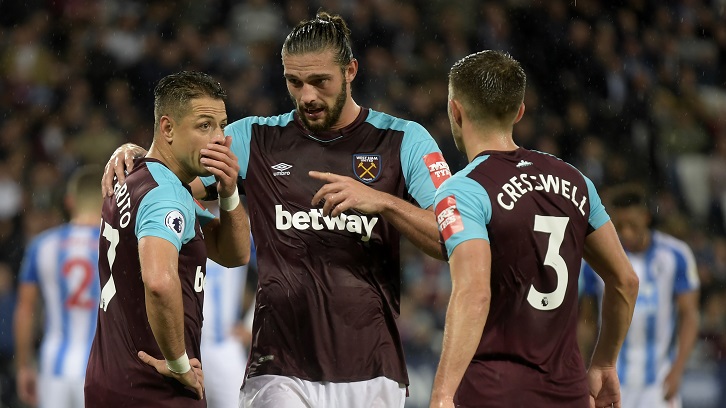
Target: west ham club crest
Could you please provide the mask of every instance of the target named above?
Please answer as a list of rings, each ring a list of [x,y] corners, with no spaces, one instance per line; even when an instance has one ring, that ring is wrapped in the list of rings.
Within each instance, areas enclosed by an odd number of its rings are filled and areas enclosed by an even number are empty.
[[[353,154],[353,171],[357,178],[365,183],[370,183],[374,181],[379,177],[381,170],[381,156],[373,154]]]

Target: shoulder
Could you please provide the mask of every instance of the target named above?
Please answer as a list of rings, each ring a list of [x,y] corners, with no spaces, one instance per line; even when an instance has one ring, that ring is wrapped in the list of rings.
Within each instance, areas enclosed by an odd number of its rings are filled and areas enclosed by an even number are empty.
[[[44,245],[51,241],[58,239],[68,230],[69,226],[68,224],[62,224],[64,225],[57,226],[44,231],[35,236],[28,244],[28,250],[33,251],[39,247]]]
[[[654,243],[657,247],[665,249],[675,253],[680,256],[692,257],[692,251],[689,245],[685,242],[673,236],[660,231],[654,230],[653,233],[653,239]]]
[[[170,201],[168,200],[187,202],[193,202],[191,194],[174,173],[173,173],[166,167],[160,163],[152,162],[147,164],[148,170],[156,184],[156,186],[150,189],[146,195],[155,201],[157,200]]]
[[[385,130],[388,129],[404,132],[405,135],[412,135],[413,137],[420,136],[425,136],[430,137],[428,131],[421,125],[416,122],[396,117],[392,115],[370,109],[369,108],[369,113],[366,119],[366,122],[379,129]]]
[[[235,133],[236,132],[248,132],[251,126],[255,125],[284,127],[294,120],[294,111],[292,111],[287,113],[279,115],[266,117],[258,116],[250,116],[237,120],[225,127],[225,132]]]

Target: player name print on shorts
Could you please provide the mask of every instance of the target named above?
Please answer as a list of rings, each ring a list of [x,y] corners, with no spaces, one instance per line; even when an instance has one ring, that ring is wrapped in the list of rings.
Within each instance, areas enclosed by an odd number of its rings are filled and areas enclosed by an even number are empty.
[[[373,154],[353,154],[353,171],[357,178],[365,183],[370,183],[376,180],[380,176],[381,168],[381,156]]]

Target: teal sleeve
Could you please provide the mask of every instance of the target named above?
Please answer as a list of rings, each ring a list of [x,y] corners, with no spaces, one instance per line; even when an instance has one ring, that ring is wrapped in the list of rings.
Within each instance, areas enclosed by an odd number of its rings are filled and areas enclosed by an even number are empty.
[[[593,230],[596,230],[606,223],[610,218],[605,209],[593,183],[590,179],[583,175],[584,178],[587,185],[590,204],[590,215],[588,221]]]
[[[250,154],[250,144],[253,124],[258,122],[260,118],[256,117],[248,117],[236,121],[225,127],[224,134],[232,137],[231,150],[237,157],[240,167],[239,175],[244,179],[246,179]],[[215,183],[214,176],[200,177],[205,187]]]
[[[172,198],[179,196],[169,188],[164,188],[160,186],[147,193],[140,203],[136,218],[135,233],[139,240],[146,236],[153,236],[165,239],[173,244],[179,251],[182,245],[190,241],[195,235],[195,209],[196,205],[187,191],[188,200],[176,200]]]
[[[417,123],[413,122],[408,122],[404,129],[405,132],[401,146],[400,158],[406,185],[408,191],[421,208],[427,208],[433,205],[436,189],[451,176],[449,168],[437,144],[425,128]]]
[[[452,254],[456,246],[463,242],[473,239],[483,239],[490,241],[486,225],[491,221],[492,211],[491,202],[487,192],[482,186],[470,178],[457,175],[456,175],[443,183],[436,193],[435,200],[435,211],[440,233],[446,248],[448,256]]]

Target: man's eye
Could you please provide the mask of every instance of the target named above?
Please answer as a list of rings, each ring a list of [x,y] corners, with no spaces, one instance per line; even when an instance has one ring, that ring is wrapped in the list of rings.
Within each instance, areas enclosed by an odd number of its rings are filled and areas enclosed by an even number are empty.
[[[201,128],[206,130],[207,129],[211,126],[210,125],[208,122],[203,123],[200,127],[201,127]]]

